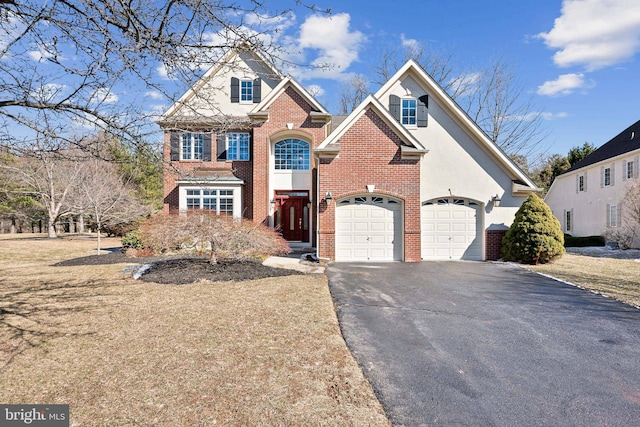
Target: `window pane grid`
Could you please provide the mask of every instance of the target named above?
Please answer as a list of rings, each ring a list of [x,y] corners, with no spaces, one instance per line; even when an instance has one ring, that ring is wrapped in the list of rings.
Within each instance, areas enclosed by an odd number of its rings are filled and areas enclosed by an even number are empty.
[[[309,143],[301,140],[293,139],[286,139],[275,144],[275,170],[308,170],[310,163],[310,154]]]
[[[181,139],[181,160],[203,160],[204,144],[204,135],[200,134],[184,133]]]
[[[227,135],[227,160],[249,160],[249,133],[231,133]]]
[[[417,101],[414,99],[402,99],[402,111],[401,116],[402,120],[402,124],[407,125],[415,125],[417,122]]]
[[[241,101],[252,101],[252,81],[242,81],[241,84]]]
[[[188,210],[197,209],[204,209],[214,211],[218,214],[222,213],[230,215],[233,215],[233,190],[203,189],[186,189],[186,206]]]

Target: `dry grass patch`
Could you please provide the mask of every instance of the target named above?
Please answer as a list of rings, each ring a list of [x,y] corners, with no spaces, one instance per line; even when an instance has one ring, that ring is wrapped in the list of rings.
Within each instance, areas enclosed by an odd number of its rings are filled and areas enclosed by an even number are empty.
[[[2,240],[0,247],[0,401],[7,403],[70,403],[72,425],[297,425],[389,425],[382,408],[342,340],[325,278],[318,276],[291,276],[234,283],[201,282],[180,287],[135,281],[121,272],[126,265],[55,267],[49,265],[69,257],[89,255],[95,240]]]
[[[562,258],[550,264],[524,267],[580,286],[635,306],[640,306],[640,262],[632,260],[605,258],[598,258],[572,254],[565,254]]]

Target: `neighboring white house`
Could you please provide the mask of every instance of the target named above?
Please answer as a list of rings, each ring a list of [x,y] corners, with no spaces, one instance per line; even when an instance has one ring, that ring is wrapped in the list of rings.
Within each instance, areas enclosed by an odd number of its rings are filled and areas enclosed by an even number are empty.
[[[638,182],[640,169],[640,120],[629,127],[564,173],[556,178],[545,198],[545,202],[550,206],[554,214],[559,220],[565,233],[578,237],[602,235],[609,229],[621,226],[624,219],[621,214],[621,203],[629,183]],[[638,247],[640,242],[636,241],[633,247]]]

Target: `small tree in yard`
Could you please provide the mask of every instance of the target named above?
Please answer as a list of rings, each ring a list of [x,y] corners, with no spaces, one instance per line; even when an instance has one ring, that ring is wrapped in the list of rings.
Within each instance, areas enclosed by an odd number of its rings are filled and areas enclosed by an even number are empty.
[[[640,181],[632,181],[627,184],[624,196],[622,198],[619,207],[619,225],[608,228],[604,234],[605,240],[609,242],[615,242],[623,249],[628,249],[634,246],[637,238],[640,237]]]
[[[559,222],[553,215],[550,208],[536,195],[532,193],[517,212],[513,223],[503,239],[503,259],[507,261],[515,261],[532,264],[545,263],[552,261],[565,253],[564,242],[564,236]]]
[[[158,253],[165,253],[180,250],[188,250],[195,251],[200,254],[208,252],[211,264],[216,264],[221,259],[239,261],[262,259],[271,255],[280,255],[288,253],[290,249],[285,240],[273,230],[251,221],[234,218],[205,211],[197,211],[184,216],[156,215],[141,226],[141,238],[143,246],[147,247]]]

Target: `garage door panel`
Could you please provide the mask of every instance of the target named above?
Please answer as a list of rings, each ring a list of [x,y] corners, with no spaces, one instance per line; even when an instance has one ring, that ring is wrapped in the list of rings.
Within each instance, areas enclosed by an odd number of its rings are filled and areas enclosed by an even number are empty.
[[[482,240],[480,235],[482,228],[482,212],[478,203],[463,199],[443,198],[423,204],[421,212],[421,246],[423,259],[482,259]]]
[[[402,227],[401,204],[389,202],[390,198],[375,196],[359,196],[349,199],[340,201],[336,209],[336,261],[385,261],[402,260]]]
[[[436,223],[436,228],[437,232],[447,232],[451,231],[451,224],[447,222],[438,222],[440,223]]]

